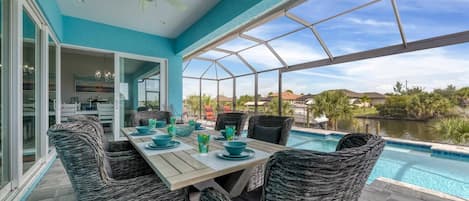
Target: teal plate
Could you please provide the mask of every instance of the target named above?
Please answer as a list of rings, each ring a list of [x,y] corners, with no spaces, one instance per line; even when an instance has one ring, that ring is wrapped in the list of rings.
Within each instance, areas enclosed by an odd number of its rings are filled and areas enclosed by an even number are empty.
[[[205,127],[200,127],[196,129],[194,130],[205,130]]]
[[[149,143],[145,145],[145,148],[151,150],[162,150],[175,148],[179,146],[180,144],[180,142],[176,141],[172,141],[170,142],[165,146],[158,146],[156,145],[152,142]]]
[[[155,131],[149,131],[149,132],[144,134],[140,133],[139,133],[135,131],[136,132],[133,132],[129,135],[134,136],[145,136],[157,134],[157,132]]]
[[[223,160],[237,161],[246,160],[250,159],[254,157],[255,153],[253,150],[249,149],[245,149],[239,156],[234,156],[229,154],[225,151],[219,152],[216,154],[218,158],[225,159]]]

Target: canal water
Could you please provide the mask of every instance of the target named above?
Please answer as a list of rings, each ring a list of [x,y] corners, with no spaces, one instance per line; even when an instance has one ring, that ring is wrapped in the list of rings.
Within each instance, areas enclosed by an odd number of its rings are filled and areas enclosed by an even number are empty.
[[[431,142],[450,143],[446,140],[436,131],[435,127],[437,120],[429,121],[420,121],[398,120],[370,119],[356,118],[351,118],[353,119],[339,121],[338,125],[339,131],[354,132],[365,132],[365,125],[368,124],[368,129],[369,133],[376,134],[376,131],[379,127],[379,135],[391,137],[396,138],[414,140]]]

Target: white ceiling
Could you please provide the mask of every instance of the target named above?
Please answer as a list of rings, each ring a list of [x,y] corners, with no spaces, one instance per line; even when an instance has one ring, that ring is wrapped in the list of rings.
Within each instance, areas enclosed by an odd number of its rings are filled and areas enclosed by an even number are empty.
[[[57,0],[58,4],[63,15],[75,17],[120,27],[171,38],[175,38],[194,23],[215,5],[220,1],[218,0],[155,0],[145,3],[144,9],[141,2],[149,0],[61,0]]]

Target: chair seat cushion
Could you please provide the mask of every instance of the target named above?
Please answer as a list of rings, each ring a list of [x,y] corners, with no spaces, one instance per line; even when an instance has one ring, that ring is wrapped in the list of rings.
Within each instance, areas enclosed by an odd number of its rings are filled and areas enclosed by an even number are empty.
[[[259,140],[276,144],[278,144],[281,136],[281,133],[282,127],[268,127],[257,125],[254,128],[254,136],[253,134],[252,138]]]

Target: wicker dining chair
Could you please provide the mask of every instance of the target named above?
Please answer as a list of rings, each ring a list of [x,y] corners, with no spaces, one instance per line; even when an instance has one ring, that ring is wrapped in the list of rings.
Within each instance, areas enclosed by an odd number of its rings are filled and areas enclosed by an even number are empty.
[[[132,118],[132,122],[133,126],[144,126],[148,125],[148,120],[151,119],[155,119],[163,121],[166,121],[167,124],[170,124],[171,112],[165,111],[139,111],[135,113],[134,113]]]
[[[259,140],[281,145],[286,145],[289,135],[289,133],[294,122],[294,119],[291,117],[275,116],[265,115],[260,115],[256,116],[252,116],[249,120],[248,131],[247,138],[253,138]]]
[[[242,131],[244,128],[245,123],[247,116],[247,114],[239,112],[228,112],[230,113],[226,113],[218,114],[215,126],[215,130],[219,131],[220,130],[225,129],[226,124],[227,125],[235,125],[236,127],[236,134],[237,136],[241,135]]]
[[[287,142],[291,128],[295,120],[291,117],[290,117],[263,115],[258,116],[253,116],[249,119],[248,132],[247,137],[255,139],[285,146]],[[262,186],[264,181],[263,177],[264,177],[265,164],[256,166],[253,170],[253,175],[250,179],[247,186],[246,191],[252,191]]]
[[[187,189],[170,191],[158,177],[154,174],[149,166],[141,163],[128,156],[118,157],[107,157],[100,139],[96,134],[88,132],[94,129],[92,125],[77,121],[69,123],[54,125],[49,129],[48,134],[56,148],[58,156],[62,162],[72,184],[77,199],[86,201],[109,200],[117,201],[140,200],[188,200]]]
[[[104,147],[105,152],[109,155],[117,155],[117,156],[133,154],[138,154],[137,152],[131,144],[127,141],[112,141],[108,139],[106,139],[105,133],[102,125],[100,122],[99,118],[97,116],[85,115],[73,115],[68,117],[68,121],[71,122],[79,121],[80,122],[87,122],[93,125],[93,131],[97,132],[98,136],[102,142]]]
[[[278,152],[271,156],[266,166],[265,175],[265,185],[258,191],[244,194],[245,198],[250,200],[273,201],[290,201],[297,200],[320,201],[326,200],[343,201],[354,201],[358,200],[370,174],[384,147],[385,143],[381,137],[367,134],[350,134],[343,137],[339,142],[336,152],[329,153],[306,150],[288,150]],[[202,190],[200,201],[229,201],[229,197],[211,188]]]

